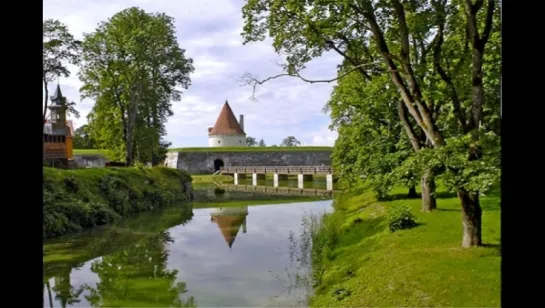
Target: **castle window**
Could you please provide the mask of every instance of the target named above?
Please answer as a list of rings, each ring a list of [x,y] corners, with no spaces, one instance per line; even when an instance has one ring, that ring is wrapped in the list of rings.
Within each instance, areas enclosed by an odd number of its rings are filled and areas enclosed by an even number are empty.
[[[218,144],[220,144],[220,140],[218,140]]]
[[[239,139],[239,143],[242,143],[241,139],[240,141]]]

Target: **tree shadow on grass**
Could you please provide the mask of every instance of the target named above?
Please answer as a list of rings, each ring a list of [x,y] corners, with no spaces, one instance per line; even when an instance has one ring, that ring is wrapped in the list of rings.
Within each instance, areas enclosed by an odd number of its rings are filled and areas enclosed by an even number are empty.
[[[378,218],[373,218],[365,219],[357,218],[353,220],[350,227],[347,231],[343,236],[340,245],[344,247],[349,246],[360,243],[364,239],[372,236],[378,233],[383,231],[385,227],[384,223],[385,219],[381,217]]]
[[[416,195],[412,197],[408,196],[408,194],[404,193],[396,193],[398,194],[393,194],[387,197],[385,201],[405,200],[409,200],[420,199],[421,197],[421,193],[417,193]],[[441,192],[436,192],[436,199],[442,199],[457,198],[457,197],[456,193],[444,191],[439,191]]]
[[[480,246],[486,248],[490,248],[494,250],[500,257],[502,254],[502,248],[501,244],[494,244],[488,243],[484,243]]]
[[[435,210],[442,212],[459,212],[462,210],[458,209],[453,209],[445,208],[447,209],[443,208],[438,208]]]

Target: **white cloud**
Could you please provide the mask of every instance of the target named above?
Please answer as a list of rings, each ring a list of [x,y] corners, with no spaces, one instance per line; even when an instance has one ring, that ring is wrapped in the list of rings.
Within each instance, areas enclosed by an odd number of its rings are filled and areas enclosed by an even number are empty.
[[[275,61],[281,57],[274,52],[270,38],[263,42],[242,46],[242,19],[241,8],[245,1],[241,0],[153,0],[124,0],[116,1],[94,0],[88,1],[44,0],[44,18],[56,18],[67,24],[73,34],[80,39],[87,33],[94,31],[98,23],[106,20],[121,10],[133,6],[137,6],[149,12],[163,12],[174,18],[179,44],[194,61],[195,73],[191,75],[192,85],[185,91],[181,102],[173,102],[174,116],[167,122],[167,138],[175,146],[198,146],[207,144],[207,128],[213,125],[224,101],[228,99],[237,116],[241,113],[245,115],[245,129],[248,134],[259,139],[264,138],[267,144],[278,144],[285,136],[294,135],[304,144],[321,145],[331,145],[337,136],[326,128],[330,121],[328,116],[321,111],[330,94],[333,84],[323,83],[309,84],[295,78],[283,77],[270,81],[256,88],[256,102],[250,101],[251,87],[242,87],[238,79],[246,72],[264,78],[282,73]],[[77,103],[82,117],[75,121],[76,127],[85,124],[87,115],[94,104],[88,100],[80,101],[79,89],[81,84],[77,77],[77,67],[69,67],[73,75],[69,78],[60,78],[63,94]],[[336,66],[340,61],[338,56],[328,54],[310,63],[302,75],[310,79],[330,79],[336,75]],[[56,82],[49,87],[51,96]]]

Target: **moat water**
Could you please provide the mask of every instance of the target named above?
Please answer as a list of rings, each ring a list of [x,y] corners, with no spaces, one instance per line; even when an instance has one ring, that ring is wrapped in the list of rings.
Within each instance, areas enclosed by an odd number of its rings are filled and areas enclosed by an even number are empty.
[[[300,264],[294,254],[293,239],[300,235],[302,218],[313,213],[317,214],[331,210],[332,200],[280,199],[256,195],[228,193],[224,196],[206,197],[212,195],[208,192],[197,196],[196,201],[189,205],[182,205],[140,214],[113,225],[96,228],[80,234],[61,237],[44,242],[44,265],[43,294],[45,307],[189,307],[228,307],[305,306],[311,290],[310,286],[300,282],[302,277],[308,273],[308,265]]]

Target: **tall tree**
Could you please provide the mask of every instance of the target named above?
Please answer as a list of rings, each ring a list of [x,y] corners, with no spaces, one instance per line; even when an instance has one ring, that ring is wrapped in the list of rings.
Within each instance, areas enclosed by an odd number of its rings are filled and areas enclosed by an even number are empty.
[[[160,138],[165,135],[164,125],[168,117],[172,115],[171,102],[181,100],[182,91],[178,88],[188,89],[190,82],[189,74],[194,70],[191,59],[185,57],[185,51],[179,47],[175,33],[173,18],[161,13],[148,13],[136,7],[132,7],[117,13],[107,21],[101,23],[95,32],[86,35],[83,44],[83,63],[80,73],[80,79],[84,84],[81,89],[82,97],[94,98],[96,103],[89,117],[92,134],[100,144],[118,155],[124,154],[126,164],[131,165],[135,158],[143,160],[146,156],[148,161],[157,162],[165,143]]]
[[[74,39],[73,35],[69,31],[66,25],[55,19],[48,19],[43,22],[43,71],[42,78],[45,95],[43,109],[43,123],[45,123],[49,97],[48,84],[52,82],[57,78],[61,76],[65,77],[69,77],[71,73],[67,68],[67,64],[71,64],[75,65],[79,63],[80,59],[80,42]]]
[[[243,7],[245,43],[264,39],[267,32],[272,37],[275,50],[286,55],[285,73],[262,80],[247,78],[248,83],[254,86],[281,76],[292,76],[311,82],[332,82],[357,71],[363,80],[372,80],[374,72],[385,72],[398,93],[401,104],[400,112],[405,111],[424,134],[427,148],[418,151],[427,163],[423,172],[431,172],[436,165],[428,164],[449,157],[456,157],[443,164],[453,180],[447,182],[458,194],[462,208],[464,233],[462,247],[481,246],[481,211],[478,195],[489,187],[498,174],[497,151],[498,137],[480,124],[488,121],[485,117],[485,87],[483,65],[485,58],[485,47],[493,31],[500,31],[492,25],[497,17],[496,0],[452,0],[423,0],[409,1],[363,0],[355,2],[335,1],[251,0]],[[309,61],[327,51],[334,51],[343,58],[339,76],[328,80],[308,80],[299,73]],[[446,61],[456,68],[464,68],[465,50],[471,53],[471,75],[460,74],[454,83],[441,74],[440,68]],[[457,99],[454,90],[457,84],[462,88],[471,88],[471,97],[464,101]],[[438,85],[432,81],[433,76],[439,76],[450,91],[443,93],[438,91]],[[459,54],[452,49],[450,55],[442,50],[442,45],[456,40]],[[488,180],[478,182],[467,175],[478,171],[483,173]],[[437,115],[438,111],[457,120],[453,124]],[[466,158],[462,164],[455,152],[465,150]],[[406,127],[407,138],[420,142],[419,138],[412,138]],[[464,49],[465,42],[469,43],[470,48]],[[480,163],[485,164],[487,168],[479,168]],[[436,156],[431,160],[428,154]],[[429,69],[433,62],[434,70]]]
[[[289,136],[285,138],[284,138],[281,143],[280,146],[289,147],[296,147],[301,144],[299,140],[298,140],[293,136]]]
[[[259,147],[265,147],[266,145],[264,141],[264,139],[260,139],[259,143]]]
[[[253,137],[247,136],[246,139],[246,144],[251,147],[257,145],[257,142],[255,138]]]
[[[375,191],[379,200],[385,199],[393,186],[398,185],[405,185],[413,191],[415,187],[415,180],[414,171],[406,169],[403,162],[413,154],[409,140],[403,132],[403,127],[398,118],[396,93],[392,87],[383,87],[384,81],[388,81],[386,75],[371,82],[365,82],[356,74],[351,74],[340,80],[334,89],[330,99],[324,111],[331,111],[332,125],[340,134],[336,141],[332,156],[335,169],[340,173],[340,181],[344,183],[349,187],[370,187]]]

